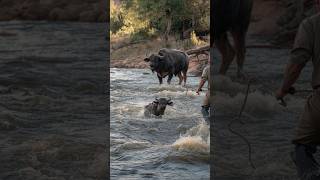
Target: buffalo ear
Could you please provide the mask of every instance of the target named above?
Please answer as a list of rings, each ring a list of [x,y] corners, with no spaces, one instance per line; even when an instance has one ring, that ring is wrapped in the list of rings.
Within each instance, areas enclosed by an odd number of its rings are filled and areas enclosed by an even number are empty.
[[[173,106],[173,102],[171,101],[170,100],[167,104],[167,105],[172,106]]]
[[[151,60],[149,58],[145,58],[144,60],[145,62],[149,62]]]

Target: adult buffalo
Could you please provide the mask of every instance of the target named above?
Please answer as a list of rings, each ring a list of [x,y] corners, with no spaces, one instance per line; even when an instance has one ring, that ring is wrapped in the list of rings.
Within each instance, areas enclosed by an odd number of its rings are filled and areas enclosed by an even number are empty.
[[[149,62],[150,70],[151,68],[152,72],[157,72],[157,76],[159,80],[159,83],[162,84],[162,79],[168,76],[167,82],[169,85],[173,76],[174,75],[179,77],[179,84],[180,86],[183,80],[184,82],[184,87],[186,84],[188,67],[189,65],[189,60],[188,56],[185,52],[173,49],[169,49],[163,48],[157,53],[159,54],[153,54],[143,60],[146,62]]]
[[[215,0],[213,3],[213,9],[212,13],[213,17],[214,43],[220,52],[222,56],[222,63],[219,71],[221,75],[226,73],[229,67],[235,56],[237,56],[238,76],[243,76],[243,62],[244,64],[246,50],[245,45],[245,41],[246,35],[250,21],[253,4],[253,0]],[[234,43],[234,47],[232,47],[228,38],[227,32],[230,32],[233,38]]]

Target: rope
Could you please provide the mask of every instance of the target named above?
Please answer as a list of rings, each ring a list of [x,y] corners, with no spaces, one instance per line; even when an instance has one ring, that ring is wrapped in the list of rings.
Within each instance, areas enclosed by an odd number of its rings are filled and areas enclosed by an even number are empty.
[[[250,142],[246,137],[232,129],[232,124],[233,124],[237,121],[238,121],[242,124],[244,124],[245,123],[241,121],[241,118],[246,105],[250,90],[251,81],[249,79],[247,85],[246,94],[243,103],[239,112],[238,116],[229,122],[231,123],[228,124],[228,128],[230,132],[238,136],[247,144],[248,148],[248,159],[252,168],[255,169],[257,169],[256,168],[252,160],[252,146]],[[302,90],[299,90],[295,91],[296,93],[301,92],[299,93],[308,92],[312,92],[312,90],[306,89]],[[257,80],[261,83],[261,84],[265,86],[265,84],[257,78],[254,79]],[[269,93],[272,95],[274,94],[271,92],[267,92]]]
[[[244,124],[241,120],[242,115],[246,105],[250,89],[250,88],[251,83],[249,79],[247,86],[246,93],[243,103],[239,112],[238,116],[229,122],[231,123],[228,124],[228,128],[230,132],[238,136],[247,144],[248,148],[248,159],[252,168],[255,169],[256,169],[255,165],[253,164],[252,157],[252,148],[251,144],[247,138],[241,134],[232,129],[231,125],[237,121],[238,121],[242,124]]]

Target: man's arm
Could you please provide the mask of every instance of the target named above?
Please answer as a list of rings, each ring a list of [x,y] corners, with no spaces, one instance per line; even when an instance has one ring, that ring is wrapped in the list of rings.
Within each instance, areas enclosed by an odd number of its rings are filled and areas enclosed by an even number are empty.
[[[201,81],[200,82],[197,90],[196,93],[199,94],[199,93],[206,82],[206,80],[202,78],[201,77]]]
[[[203,71],[202,76],[201,74],[201,79],[197,90],[196,93],[199,94],[199,93],[206,82],[209,78],[209,74],[208,74],[210,69],[209,66],[206,66]]]
[[[313,43],[314,40],[313,35],[314,34],[312,26],[307,20],[304,20],[300,25],[299,29],[296,36],[294,46],[292,52],[291,50],[291,55],[289,64],[287,65],[282,86],[281,87],[276,93],[276,98],[279,99],[283,98],[287,93],[288,95],[289,88],[291,88],[298,78],[301,72],[301,71],[305,65],[311,58],[312,57]]]
[[[301,64],[289,63],[286,68],[285,74],[284,76],[284,80],[282,86],[278,91],[276,94],[276,98],[278,99],[282,98],[289,92],[289,88],[291,88],[298,78],[301,72],[305,65],[306,64]]]

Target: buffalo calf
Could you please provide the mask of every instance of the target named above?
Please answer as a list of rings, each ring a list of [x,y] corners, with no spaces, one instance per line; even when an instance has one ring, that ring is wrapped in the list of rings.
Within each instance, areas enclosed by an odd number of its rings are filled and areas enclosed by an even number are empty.
[[[172,106],[173,106],[173,101],[172,103],[171,99],[163,98],[156,98],[155,101],[154,101],[146,106],[145,107],[144,115],[147,117],[150,117],[151,115],[160,116],[164,115],[165,110],[167,105]]]

